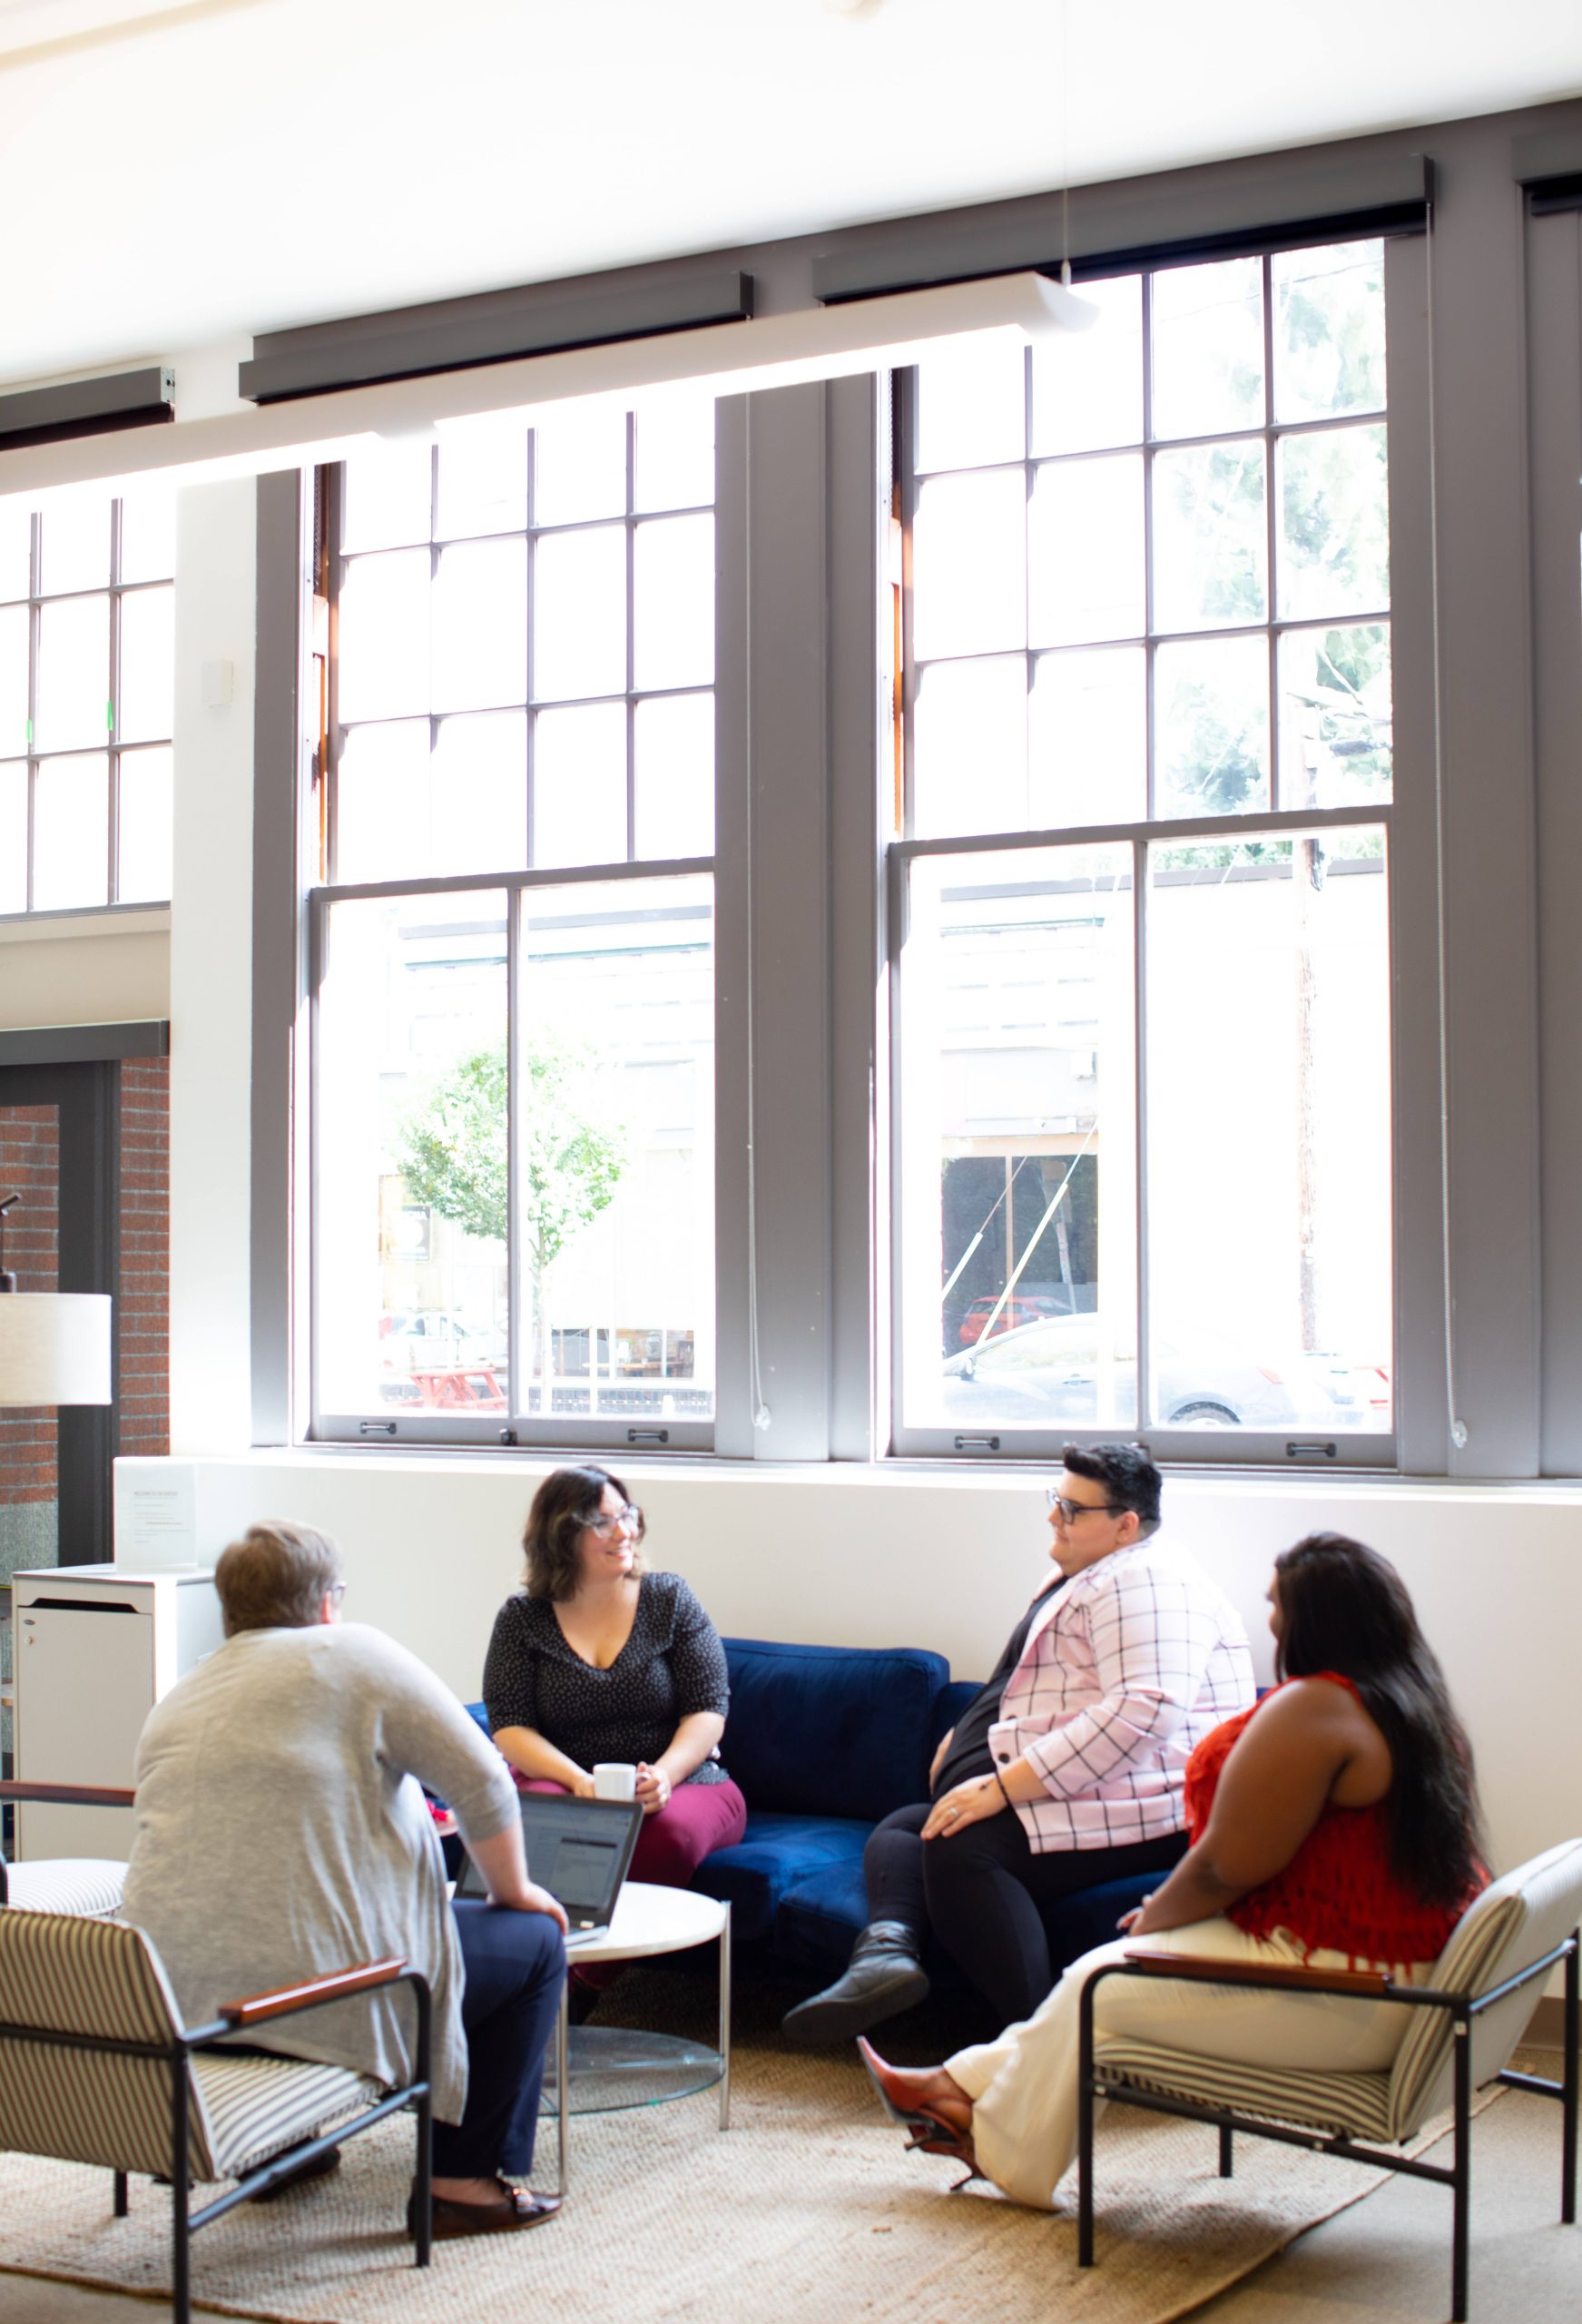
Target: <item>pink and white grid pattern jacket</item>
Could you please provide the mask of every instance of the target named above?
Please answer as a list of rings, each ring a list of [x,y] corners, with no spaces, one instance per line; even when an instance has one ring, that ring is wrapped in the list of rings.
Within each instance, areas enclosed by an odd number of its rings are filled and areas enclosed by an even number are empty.
[[[1193,1749],[1213,1728],[1255,1701],[1253,1671],[1244,1629],[1227,1598],[1194,1561],[1156,1535],[1100,1560],[1057,1591],[1031,1630],[988,1738],[997,1767],[1024,1757],[1045,1785],[1046,1797],[1016,1807],[1033,1851],[1118,1847],[1167,1836],[1184,1827],[1183,1774]]]

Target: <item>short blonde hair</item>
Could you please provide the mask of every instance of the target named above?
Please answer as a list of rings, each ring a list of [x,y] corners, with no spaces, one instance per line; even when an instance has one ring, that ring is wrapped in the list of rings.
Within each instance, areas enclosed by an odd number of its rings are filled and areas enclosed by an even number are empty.
[[[312,1528],[289,1521],[263,1521],[253,1525],[222,1552],[214,1572],[226,1637],[254,1630],[310,1626],[319,1620],[324,1596],[341,1581],[341,1560],[334,1541]]]

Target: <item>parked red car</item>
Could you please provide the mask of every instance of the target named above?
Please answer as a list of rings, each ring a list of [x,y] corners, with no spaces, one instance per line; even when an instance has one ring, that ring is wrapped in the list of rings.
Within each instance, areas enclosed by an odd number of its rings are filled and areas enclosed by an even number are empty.
[[[1005,1299],[997,1316],[994,1313],[999,1295],[987,1295],[974,1301],[960,1324],[957,1336],[963,1346],[974,1345],[984,1334],[993,1315],[992,1337],[1006,1331],[1065,1312],[1059,1302],[1045,1296],[1013,1295]]]

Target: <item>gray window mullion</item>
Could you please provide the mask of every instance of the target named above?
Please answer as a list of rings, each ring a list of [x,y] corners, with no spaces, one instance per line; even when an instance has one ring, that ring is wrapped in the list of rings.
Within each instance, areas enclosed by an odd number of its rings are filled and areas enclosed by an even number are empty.
[[[120,847],[121,602],[122,502],[117,498],[111,503],[111,553],[108,635],[107,843],[106,899],[112,904],[118,902]]]

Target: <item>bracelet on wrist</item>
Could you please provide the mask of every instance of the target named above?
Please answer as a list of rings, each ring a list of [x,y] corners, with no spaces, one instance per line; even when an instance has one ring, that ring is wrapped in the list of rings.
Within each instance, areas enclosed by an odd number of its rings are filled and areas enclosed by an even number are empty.
[[[995,1779],[1000,1790],[1005,1805],[1008,1807],[1013,1806],[1011,1799],[1003,1779],[997,1766],[993,1770]]]

